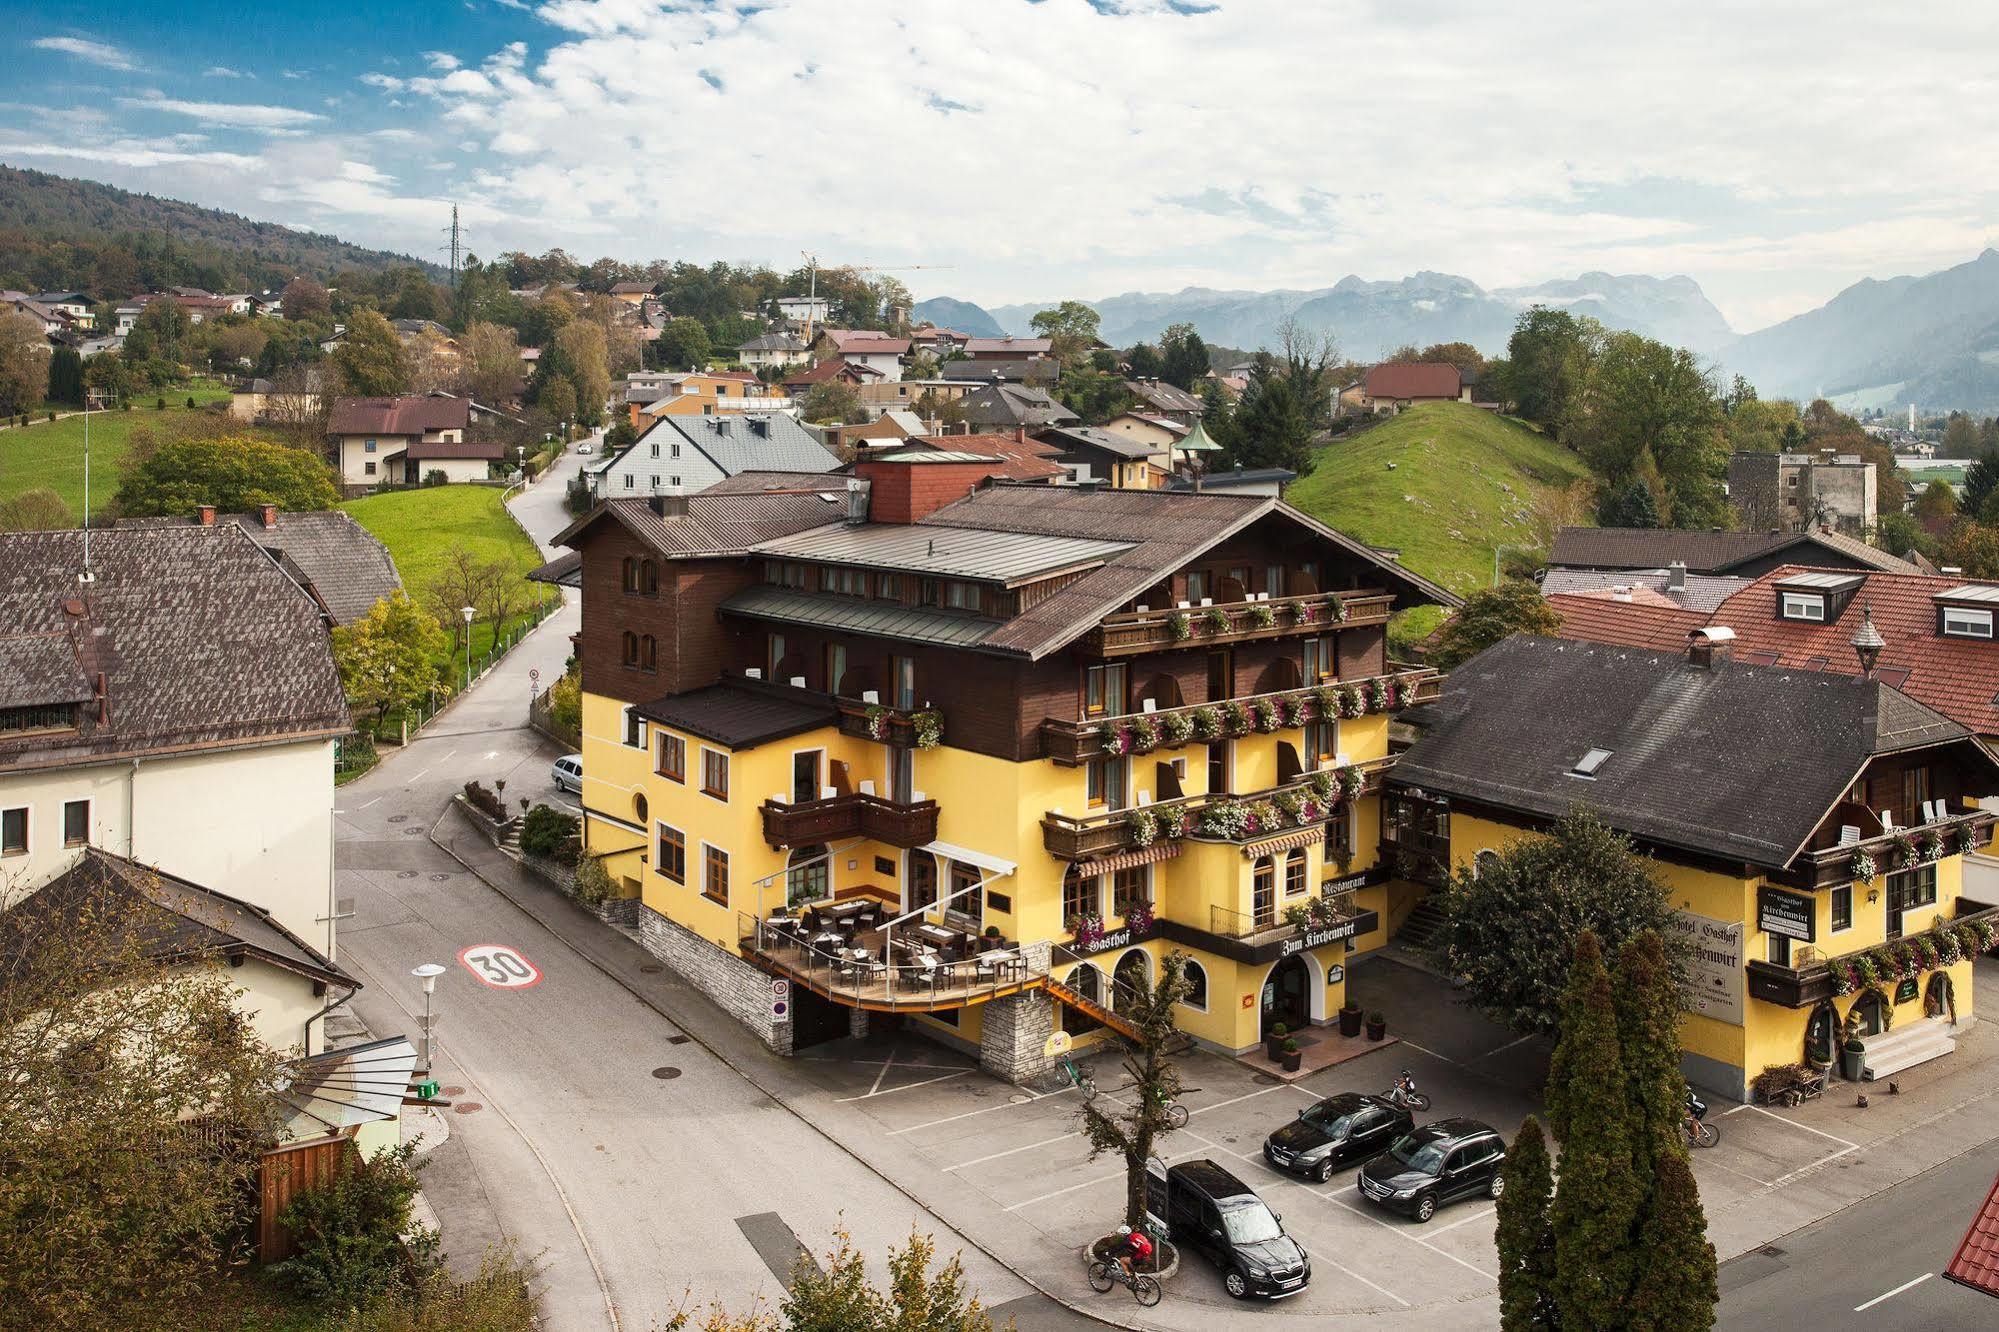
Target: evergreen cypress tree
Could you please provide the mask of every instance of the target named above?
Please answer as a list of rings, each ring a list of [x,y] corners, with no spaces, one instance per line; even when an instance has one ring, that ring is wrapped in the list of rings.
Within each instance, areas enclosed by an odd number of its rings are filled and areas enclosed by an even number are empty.
[[[1659,1157],[1651,1175],[1648,1213],[1636,1238],[1641,1259],[1628,1307],[1628,1327],[1637,1332],[1704,1332],[1713,1327],[1719,1295],[1717,1257],[1705,1231],[1705,1215],[1684,1145]]]
[[[1641,1190],[1632,1170],[1628,1087],[1610,978],[1594,935],[1586,932],[1578,942],[1556,1058],[1549,1091],[1550,1112],[1560,1110],[1561,1169],[1552,1214],[1555,1243],[1555,1292],[1561,1324],[1600,1332],[1624,1326],[1635,1265],[1633,1238]]]
[[[1496,1238],[1500,1267],[1501,1332],[1523,1332],[1557,1326],[1554,1302],[1554,1238],[1550,1220],[1552,1180],[1550,1159],[1540,1122],[1531,1115],[1523,1122],[1509,1152],[1503,1170],[1504,1189],[1497,1205]]]
[[[1687,1154],[1682,1125],[1685,1083],[1681,1070],[1678,1022],[1682,1002],[1661,935],[1649,929],[1627,940],[1618,951],[1616,993],[1618,1031],[1626,1074],[1632,1165],[1638,1179],[1649,1184],[1657,1157],[1676,1151],[1683,1157]]]

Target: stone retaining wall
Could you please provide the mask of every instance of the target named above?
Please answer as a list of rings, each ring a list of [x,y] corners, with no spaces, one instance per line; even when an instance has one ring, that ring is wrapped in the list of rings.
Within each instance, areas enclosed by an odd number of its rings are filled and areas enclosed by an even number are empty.
[[[788,1056],[792,1053],[793,1025],[789,1015],[781,1019],[772,1017],[772,977],[733,953],[686,929],[635,899],[628,899],[635,908],[639,944],[748,1028],[778,1054]]]

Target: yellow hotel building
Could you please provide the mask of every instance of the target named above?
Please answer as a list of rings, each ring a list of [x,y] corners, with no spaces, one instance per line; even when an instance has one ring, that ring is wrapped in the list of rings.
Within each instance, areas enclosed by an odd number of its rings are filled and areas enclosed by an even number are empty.
[[[1840,1063],[1849,1037],[1862,1043],[1851,1072],[1873,1079],[1953,1051],[1955,1032],[1972,1018],[1972,958],[1990,942],[1999,907],[1962,896],[1962,855],[1991,841],[1993,818],[1974,802],[1999,791],[1999,765],[1970,731],[1872,676],[1879,635],[1856,640],[1864,674],[1851,676],[1731,661],[1731,629],[1696,629],[1684,654],[1515,636],[1457,668],[1438,702],[1419,710],[1420,739],[1397,760],[1388,801],[1387,841],[1409,877],[1429,885],[1584,805],[1653,856],[1692,953],[1682,1037],[1690,1082],[1747,1101],[1754,1078],[1772,1066]]]
[[[1384,627],[1393,609],[1455,599],[1376,552],[1267,497],[1024,485],[996,479],[1001,460],[938,448],[856,463],[853,476],[747,472],[699,494],[606,502],[558,539],[580,557],[585,845],[620,885],[620,909],[648,946],[782,1052],[894,1021],[973,1052],[1011,1079],[1042,1071],[1057,1027],[1086,1042],[1113,1024],[1120,984],[1153,976],[1165,950],[1185,951],[1196,988],[1179,1014],[1183,1029],[1213,1049],[1247,1051],[1273,1023],[1326,1023],[1341,1006],[1350,954],[1381,945],[1421,892],[1380,861],[1380,788],[1391,767],[1389,717],[1437,693],[1437,676],[1388,662]]]

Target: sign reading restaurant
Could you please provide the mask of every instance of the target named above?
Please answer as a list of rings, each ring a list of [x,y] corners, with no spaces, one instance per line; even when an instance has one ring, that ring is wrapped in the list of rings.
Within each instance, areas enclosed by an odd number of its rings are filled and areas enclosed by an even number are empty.
[[[1719,920],[1683,910],[1674,910],[1670,923],[1689,942],[1688,965],[1684,990],[1690,1012],[1739,1026],[1744,1020],[1743,978],[1743,923]]]

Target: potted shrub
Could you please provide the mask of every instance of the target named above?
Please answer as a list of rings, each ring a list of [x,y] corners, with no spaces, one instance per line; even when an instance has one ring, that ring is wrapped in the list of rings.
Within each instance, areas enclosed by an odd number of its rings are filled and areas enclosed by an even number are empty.
[[[1363,1010],[1350,999],[1343,1004],[1338,1013],[1340,1034],[1344,1037],[1349,1038],[1360,1036],[1362,1027]]]
[[[1302,1053],[1295,1039],[1287,1038],[1284,1042],[1282,1048],[1282,1066],[1285,1072],[1296,1072],[1300,1070],[1302,1059]]]
[[[1847,1081],[1856,1082],[1861,1081],[1862,1063],[1865,1052],[1864,1042],[1856,1038],[1850,1038],[1843,1044],[1841,1066],[1842,1075]]]
[[[1366,1021],[1366,1033],[1369,1041],[1382,1041],[1385,1037],[1385,1016],[1379,1011],[1374,1011],[1367,1014]]]
[[[985,952],[995,951],[1003,945],[1003,938],[1000,930],[994,925],[987,925],[983,932],[981,940],[981,950]]]
[[[1273,1024],[1265,1039],[1265,1054],[1273,1062],[1277,1062],[1281,1059],[1283,1045],[1287,1039],[1288,1031],[1286,1024],[1280,1022]]]

